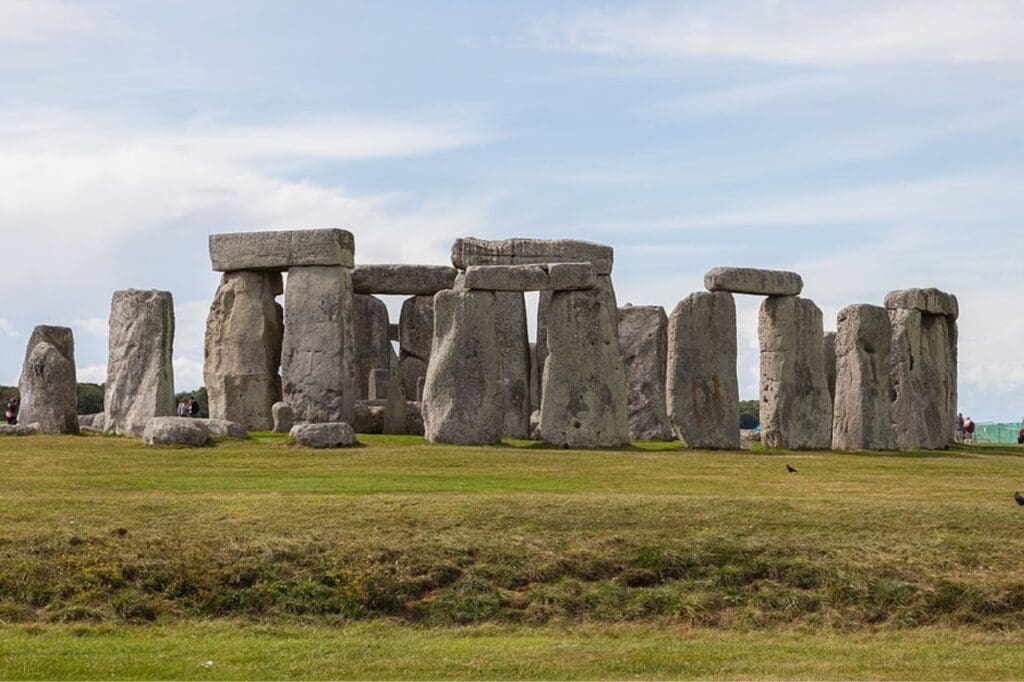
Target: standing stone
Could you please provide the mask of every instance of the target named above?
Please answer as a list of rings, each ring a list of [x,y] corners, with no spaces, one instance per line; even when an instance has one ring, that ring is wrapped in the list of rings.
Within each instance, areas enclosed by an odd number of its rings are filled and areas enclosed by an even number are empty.
[[[892,416],[898,447],[902,449],[945,449],[951,440],[951,424],[955,414],[956,378],[956,323],[941,315],[928,314],[915,309],[894,309],[889,311],[892,328],[892,344],[890,376],[893,397]]]
[[[832,409],[823,359],[823,320],[821,311],[812,301],[794,296],[770,296],[762,303],[759,321],[759,334],[761,350],[761,400],[760,405],[762,442],[766,447],[792,449],[828,449],[831,443]]]
[[[425,376],[421,376],[417,381],[417,387],[416,391],[415,402],[422,402],[423,398],[423,393],[425,385]]]
[[[434,302],[435,329],[433,343],[434,353],[427,370],[422,407],[426,439],[432,442],[463,444],[493,444],[500,441],[504,420],[501,369],[497,335],[495,293],[486,291],[448,290],[437,293]]]
[[[277,402],[272,407],[273,431],[279,433],[288,433],[294,424],[294,417],[292,409],[287,403],[281,402]]]
[[[389,355],[388,372],[386,376],[386,384],[380,389],[379,396],[386,399],[383,428],[385,434],[401,435],[406,433],[406,424],[407,402],[401,372],[399,359],[393,348],[389,348]]]
[[[851,305],[838,314],[838,331],[835,336],[836,382],[832,439],[832,448],[839,450],[891,450],[896,448],[896,440],[891,421],[890,362],[891,327],[888,313],[884,308],[870,305]]]
[[[732,295],[725,292],[695,292],[677,305],[668,320],[667,402],[671,423],[677,437],[691,449],[740,449],[736,314],[735,302]]]
[[[354,350],[358,393],[357,399],[366,399],[370,397],[369,388],[370,373],[376,369],[388,369],[393,350],[388,336],[389,328],[389,319],[386,304],[375,296],[356,294],[353,298],[354,313],[353,322]]]
[[[283,334],[283,310],[274,298],[283,293],[282,276],[276,272],[232,271],[224,274],[210,310],[206,328],[204,378],[209,397],[210,417],[241,423],[251,430],[269,430],[274,426],[270,408],[281,399],[281,381],[279,372]]]
[[[538,344],[534,342],[529,343],[530,359],[530,394],[531,412],[537,412],[539,420],[540,398],[540,383],[538,359],[537,350],[538,352]]]
[[[149,420],[155,417],[173,416],[175,412],[173,365],[174,311],[172,294],[165,291],[128,289],[113,293],[110,321],[108,366],[104,406],[107,433],[140,436]]]
[[[20,401],[19,422],[26,425],[37,425],[38,432],[54,434],[79,434],[79,424],[77,414],[77,383],[72,330],[66,327],[40,326],[35,328],[30,338],[19,384]]]
[[[829,390],[831,400],[834,406],[836,391],[836,332],[825,332],[823,339],[823,359]]]
[[[552,294],[548,314],[547,342],[549,351],[544,370],[541,416],[541,432],[546,442],[565,447],[619,447],[629,443],[628,397],[615,317],[610,313],[607,297],[600,289],[575,291],[557,291]]]
[[[618,309],[618,335],[626,379],[630,435],[631,440],[673,440],[673,432],[669,422],[666,401],[666,371],[668,348],[667,333],[668,319],[663,308],[659,306],[628,306]]]
[[[414,296],[405,300],[401,309],[399,325],[401,371],[405,390],[407,396],[415,396],[418,379],[426,374],[431,356],[431,347],[434,331],[434,296]]]
[[[494,293],[496,312],[496,326],[503,398],[504,426],[501,434],[505,437],[524,439],[529,437],[530,429],[529,422],[531,409],[529,377],[530,371],[530,361],[526,306],[524,294],[520,292],[500,291]]]
[[[282,377],[284,401],[291,406],[297,422],[351,422],[354,417],[354,399],[356,388],[353,346],[353,300],[350,270],[339,266],[292,267],[288,274],[285,302],[285,328],[282,359]]]

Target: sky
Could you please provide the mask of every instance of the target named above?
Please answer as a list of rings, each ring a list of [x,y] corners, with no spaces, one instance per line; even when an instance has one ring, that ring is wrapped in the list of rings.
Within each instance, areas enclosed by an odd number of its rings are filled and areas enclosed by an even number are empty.
[[[73,327],[80,381],[104,381],[107,319],[113,290],[133,287],[171,290],[176,304],[175,374],[179,390],[201,386],[205,318],[218,282],[205,247],[212,232],[340,226],[355,234],[357,262],[448,263],[451,243],[459,236],[577,238],[615,247],[614,285],[621,303],[673,306],[702,285],[703,272],[720,264],[796,270],[832,330],[838,310],[852,303],[879,303],[894,288],[937,286],[960,297],[960,408],[979,421],[1017,421],[1024,412],[1024,43],[1024,2],[730,0],[644,3],[510,2],[116,1],[0,0],[0,338],[0,384],[16,384],[28,336],[37,323]],[[757,297],[738,298],[740,396],[757,398]],[[387,301],[395,317],[401,299]]]

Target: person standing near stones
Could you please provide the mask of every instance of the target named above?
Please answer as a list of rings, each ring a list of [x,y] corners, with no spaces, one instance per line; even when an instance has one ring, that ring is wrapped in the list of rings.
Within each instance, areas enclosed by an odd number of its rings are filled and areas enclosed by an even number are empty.
[[[187,396],[182,398],[181,402],[179,403],[176,411],[178,417],[191,417],[191,407],[189,403],[189,397]]]
[[[18,403],[17,397],[11,397],[7,403],[5,415],[6,420],[9,425],[14,425],[17,423]]]
[[[971,417],[967,417],[966,422],[964,428],[964,442],[969,443],[973,443],[974,441],[975,424]]]
[[[198,418],[200,411],[200,406],[198,402],[194,396],[189,396],[189,416],[193,418]]]
[[[954,434],[956,443],[962,443],[964,438],[965,421],[962,413],[958,413],[954,422]]]

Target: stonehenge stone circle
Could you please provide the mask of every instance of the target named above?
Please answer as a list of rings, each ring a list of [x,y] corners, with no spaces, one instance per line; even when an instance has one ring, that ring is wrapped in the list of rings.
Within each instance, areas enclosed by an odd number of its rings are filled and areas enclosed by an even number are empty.
[[[796,296],[802,292],[803,282],[799,274],[791,272],[735,267],[716,267],[705,274],[704,282],[706,290],[714,292],[720,291],[736,293],[772,296]]]
[[[400,362],[406,396],[415,396],[418,379],[426,374],[431,357],[431,351],[434,332],[434,296],[415,296],[405,300],[402,305],[399,324]]]
[[[308,230],[270,231],[220,234],[211,235],[209,239],[209,249],[213,270],[223,272],[235,270],[270,270],[283,272],[299,266],[341,266],[352,268],[354,264],[354,238],[350,232],[338,229],[314,229]]]
[[[760,408],[762,443],[768,448],[802,449],[828,449],[831,443],[832,429],[832,408],[823,359],[823,322],[821,310],[810,300],[792,296],[770,296],[762,302],[759,320],[759,333],[761,352],[761,397]]]
[[[357,265],[352,272],[353,287],[356,294],[404,295],[411,296],[425,295],[432,296],[439,291],[453,288],[457,272],[455,268],[448,266],[392,264],[373,264],[371,265]]]
[[[838,330],[835,337],[836,378],[832,440],[832,448],[838,450],[892,450],[896,448],[896,440],[891,417],[890,374],[890,350],[892,330],[888,313],[885,308],[864,304],[845,307],[838,315]]]
[[[628,415],[631,440],[670,440],[674,438],[672,428],[669,422],[666,398],[666,370],[668,354],[668,319],[664,310],[659,306],[627,306],[618,309],[618,336],[624,368],[628,398]]]
[[[21,405],[18,417],[21,423],[35,425],[38,432],[53,434],[79,434],[79,425],[77,415],[77,383],[72,329],[46,325],[36,327],[30,337],[19,383]]]
[[[205,445],[209,438],[209,432],[207,426],[200,420],[184,417],[175,417],[163,416],[149,419],[145,425],[142,434],[143,443],[150,446],[165,445],[182,445],[195,447]]]
[[[671,424],[676,435],[687,447],[695,449],[740,449],[740,443],[737,365],[736,307],[733,296],[726,292],[695,292],[680,302],[668,318],[667,403]]]
[[[545,441],[563,447],[618,447],[629,443],[628,397],[615,317],[610,313],[606,295],[598,289],[571,291],[552,292],[548,313],[548,355],[544,368],[541,414],[541,432]]]
[[[434,297],[434,353],[427,369],[422,406],[425,435],[428,441],[459,444],[493,444],[500,441],[504,423],[504,416],[500,361],[496,328],[496,312],[495,293],[486,291],[449,290],[440,292]]]
[[[288,433],[294,424],[294,415],[292,409],[287,403],[281,402],[277,402],[272,407],[273,431],[279,433]]]
[[[828,384],[829,388],[830,398],[834,404],[836,392],[836,332],[825,332],[823,339],[823,360]]]
[[[290,268],[288,275],[285,302],[285,326],[282,359],[283,400],[291,406],[296,422],[323,422],[352,421],[356,390],[353,325],[353,300],[350,269],[339,266],[307,266]]]
[[[523,439],[530,437],[529,419],[531,411],[530,396],[530,359],[526,307],[524,293],[517,291],[495,291],[495,331],[497,338],[502,393],[503,423],[502,436]]]
[[[269,430],[272,426],[271,406],[282,398],[281,378],[279,374],[284,330],[283,309],[274,299],[283,293],[282,277],[278,272],[232,271],[224,273],[210,309],[206,328],[204,378],[209,397],[209,411],[212,418],[238,422],[253,430]]]
[[[892,292],[885,298],[892,327],[892,346],[890,370],[891,389],[894,396],[892,404],[892,418],[899,448],[945,449],[952,439],[952,425],[957,409],[957,350],[958,334],[956,318],[958,307],[955,297],[933,290],[909,290],[909,292]],[[946,310],[949,314],[927,312],[930,310]]]
[[[130,289],[113,292],[109,325],[109,351],[104,403],[106,418],[105,433],[136,436],[142,433],[149,421],[155,417],[174,416],[175,410],[173,364],[174,314],[173,298],[170,292],[163,291]]]
[[[290,437],[299,444],[309,448],[319,449],[352,447],[357,444],[355,432],[348,422],[325,422],[323,423],[308,423],[296,424],[290,431]]]
[[[593,266],[588,263],[553,263],[549,264],[499,266],[501,265],[469,266],[459,286],[468,289],[516,292],[588,289],[596,287],[596,277]]]
[[[369,389],[370,375],[375,369],[388,369],[393,350],[388,336],[389,328],[389,320],[387,306],[383,301],[371,295],[355,294],[353,298],[353,318],[354,360],[356,369],[357,399],[366,399],[371,397]]]

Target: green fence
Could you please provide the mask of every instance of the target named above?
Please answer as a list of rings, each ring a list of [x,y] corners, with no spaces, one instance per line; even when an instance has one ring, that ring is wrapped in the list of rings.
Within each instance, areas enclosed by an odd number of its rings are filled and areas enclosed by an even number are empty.
[[[977,423],[974,437],[975,443],[1016,444],[1021,426],[1021,423],[1002,423],[998,424],[990,423]]]

